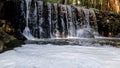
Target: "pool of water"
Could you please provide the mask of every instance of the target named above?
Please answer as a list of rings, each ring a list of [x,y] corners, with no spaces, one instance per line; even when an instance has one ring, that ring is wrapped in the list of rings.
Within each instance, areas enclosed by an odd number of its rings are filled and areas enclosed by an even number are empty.
[[[22,47],[18,47],[13,50],[8,51],[1,54],[0,55],[0,68],[119,68],[120,62],[120,49],[118,48],[113,47],[109,46],[102,46],[98,47],[84,46],[68,45],[60,46],[49,44],[45,45],[31,44],[25,44],[27,45],[22,45]],[[91,45],[90,43],[89,45]]]

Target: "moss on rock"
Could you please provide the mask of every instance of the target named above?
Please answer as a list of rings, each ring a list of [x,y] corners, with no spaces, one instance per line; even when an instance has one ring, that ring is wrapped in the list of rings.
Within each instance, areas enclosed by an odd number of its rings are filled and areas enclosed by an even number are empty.
[[[3,29],[3,28],[0,27],[0,52],[3,52],[7,50],[13,49],[14,47],[18,47],[22,45],[24,42],[21,40],[19,40],[13,36],[6,33]]]
[[[15,39],[16,40],[11,40],[11,41],[5,44],[5,45],[7,48],[7,50],[10,50],[16,47],[19,47],[23,44],[25,43],[21,40]]]

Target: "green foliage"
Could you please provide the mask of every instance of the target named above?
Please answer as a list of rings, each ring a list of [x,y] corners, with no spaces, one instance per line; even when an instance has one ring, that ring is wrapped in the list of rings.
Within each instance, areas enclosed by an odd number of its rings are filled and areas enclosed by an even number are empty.
[[[41,0],[44,2],[48,2],[57,3],[66,4],[79,6],[83,6],[87,8],[101,8],[102,2],[102,0]]]

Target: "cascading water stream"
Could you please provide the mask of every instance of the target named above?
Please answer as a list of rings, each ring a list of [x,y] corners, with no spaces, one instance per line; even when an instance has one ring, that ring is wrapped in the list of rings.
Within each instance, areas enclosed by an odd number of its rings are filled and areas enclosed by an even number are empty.
[[[43,22],[43,16],[42,18],[43,10],[43,6],[42,8],[43,2],[39,1],[37,2],[38,6],[37,4],[38,8],[37,6],[38,10],[37,14],[38,12],[38,16],[39,20],[38,18],[39,25],[38,23],[39,31],[39,35],[41,36],[43,32],[43,30],[41,26]]]
[[[49,28],[50,32],[50,37],[54,37],[53,36],[51,32],[52,28],[51,29],[52,24],[51,17],[51,4],[49,3],[47,3],[48,7],[48,15],[49,19],[47,20],[49,20],[50,30]]]
[[[25,14],[26,20],[26,26],[23,32],[23,34],[27,39],[31,39],[35,38],[31,35],[29,27],[28,28],[29,22],[28,24],[29,20],[29,12],[30,6],[29,5],[31,2],[31,0],[25,0],[26,4],[26,16]]]
[[[55,3],[54,4],[50,3],[46,3],[41,1],[31,0],[27,0],[25,1],[26,3],[26,12],[25,10],[26,14],[26,26],[23,32],[23,34],[27,39],[44,38],[64,38],[77,37],[82,38],[80,37],[87,38],[93,38],[94,36],[94,34],[90,31],[95,30],[96,26],[95,23],[96,25],[95,20],[97,19],[92,19],[91,21],[90,17],[95,18],[95,15],[93,10],[91,9],[87,9],[80,7],[72,6],[68,5],[64,5]],[[89,25],[92,23],[94,25]],[[93,21],[95,22],[90,22]]]

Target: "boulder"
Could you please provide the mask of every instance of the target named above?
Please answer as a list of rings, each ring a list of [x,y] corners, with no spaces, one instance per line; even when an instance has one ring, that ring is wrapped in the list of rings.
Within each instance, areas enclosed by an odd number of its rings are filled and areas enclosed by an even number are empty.
[[[0,40],[4,42],[5,43],[7,43],[11,41],[11,40],[15,40],[16,38],[12,36],[11,36],[5,32],[1,27],[0,30]]]
[[[0,52],[3,52],[7,50],[13,49],[13,48],[21,46],[24,42],[15,38],[15,37],[6,33],[3,29],[4,28],[0,28]]]

